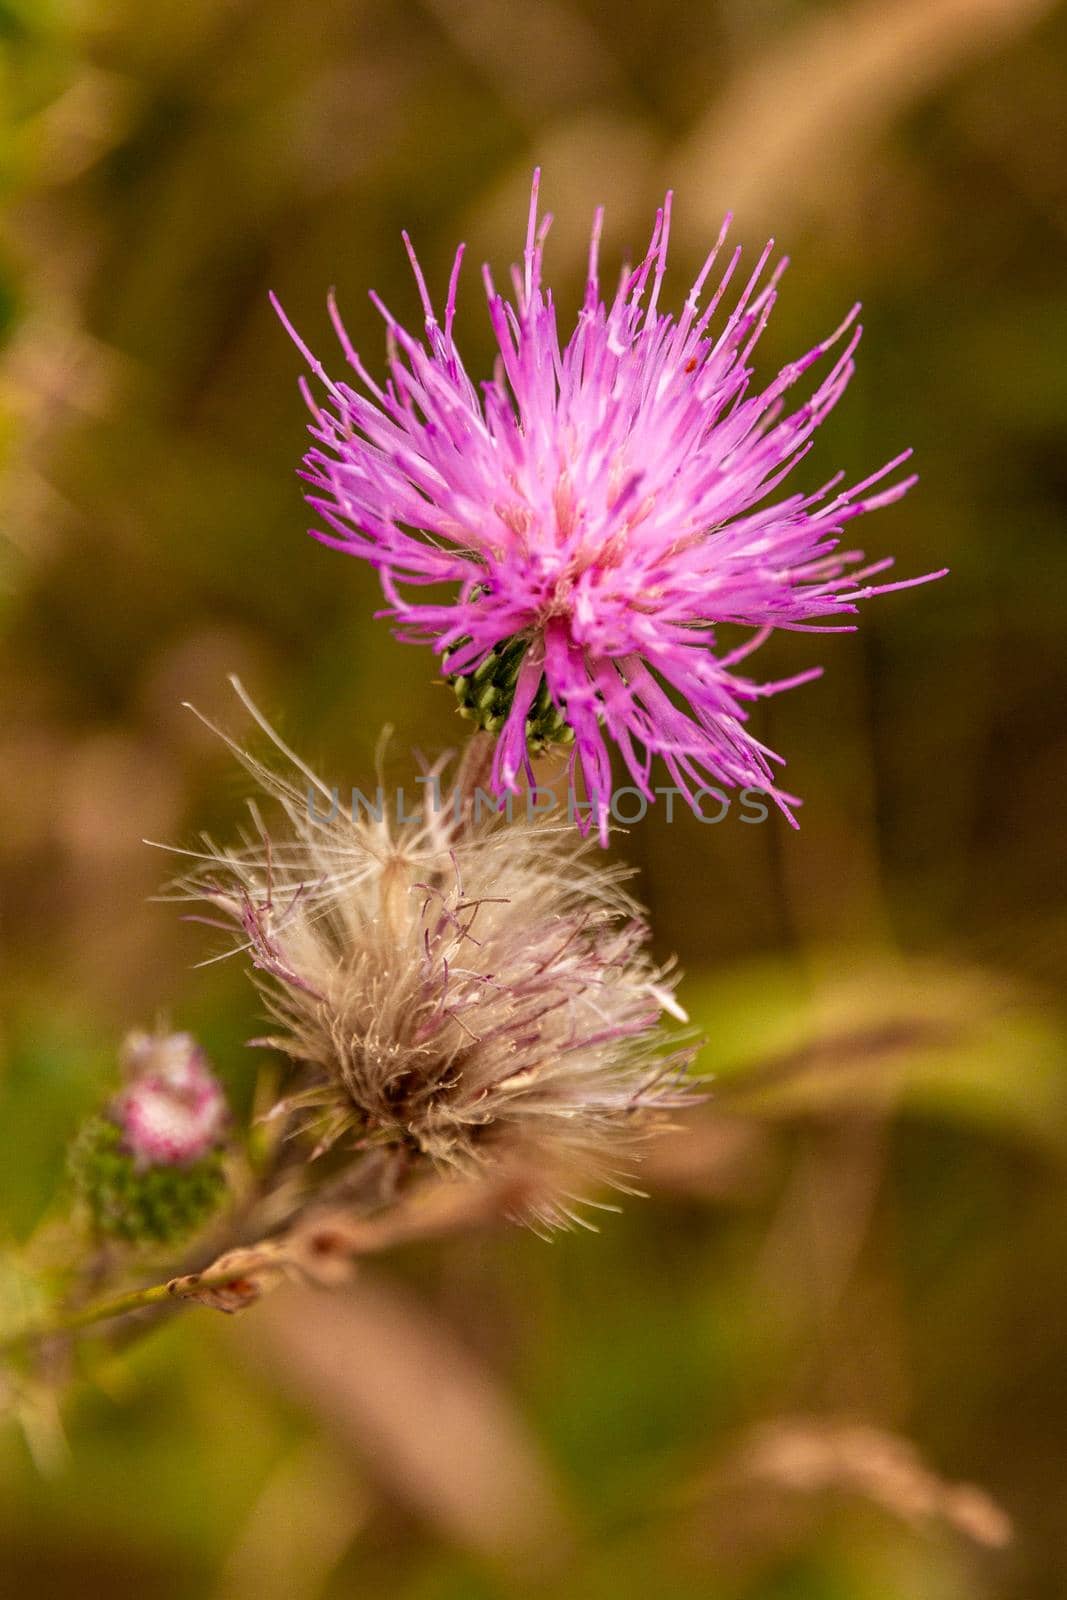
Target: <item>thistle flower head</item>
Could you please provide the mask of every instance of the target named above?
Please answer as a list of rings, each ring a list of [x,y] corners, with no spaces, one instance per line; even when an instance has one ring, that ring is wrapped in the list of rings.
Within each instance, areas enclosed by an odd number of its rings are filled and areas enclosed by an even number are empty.
[[[129,1034],[123,1050],[123,1065],[129,1082],[112,1103],[111,1114],[122,1134],[124,1146],[139,1167],[186,1166],[198,1162],[221,1144],[229,1118],[224,1094],[203,1053],[190,1034]]]
[[[202,1051],[189,1034],[131,1032],[124,1044],[121,1061],[127,1082],[102,1113],[91,1116],[80,1129],[69,1153],[69,1171],[97,1236],[137,1245],[173,1245],[203,1227],[224,1201],[228,1191],[223,1146],[229,1120],[225,1096]]]
[[[326,390],[322,404],[310,400],[314,445],[304,458],[309,502],[327,525],[314,536],[375,566],[400,638],[433,643],[465,709],[499,736],[492,778],[498,793],[514,789],[529,760],[527,741],[569,729],[572,773],[581,773],[602,838],[606,836],[611,786],[609,742],[617,745],[634,782],[651,801],[654,755],[692,804],[706,783],[763,787],[789,815],[791,801],[773,782],[772,763],[781,761],[745,728],[749,703],[818,675],[818,668],[775,683],[756,684],[736,668],[775,628],[833,631],[866,597],[910,584],[870,583],[891,561],[863,565],[862,552],[840,547],[844,530],[857,516],[899,500],[914,479],[896,475],[907,452],[849,487],[840,474],[811,492],[781,488],[850,382],[860,332],[854,307],[836,332],[783,369],[765,388],[754,386],[751,359],[775,300],[784,260],[768,273],[770,244],[746,279],[736,250],[709,294],[726,226],[676,318],[660,309],[670,221],[670,195],[657,215],[647,255],[604,300],[597,265],[603,214],[594,219],[585,293],[573,330],[565,339],[541,270],[548,216],[538,222],[538,177],[535,173],[524,256],[509,303],[484,271],[489,315],[499,354],[491,381],[474,386],[454,339],[459,250],[440,322],[413,250],[404,235],[425,312],[425,339],[416,338],[372,295],[388,329],[389,377],[380,385],[361,362],[331,301],[335,329],[359,386],[331,379],[285,322]],[[719,649],[716,629],[735,623],[755,630],[741,648]],[[789,391],[821,362],[823,371],[804,400],[790,410]],[[452,585],[451,595],[419,598],[428,585]]]
[[[206,902],[234,928],[257,973],[277,1028],[267,1041],[299,1063],[300,1079],[284,1106],[315,1139],[316,1149],[387,1146],[441,1170],[473,1174],[512,1148],[612,1181],[636,1137],[659,1113],[693,1098],[679,1081],[691,1051],[674,1050],[658,1025],[664,1010],[680,1016],[667,975],[649,959],[646,927],[614,868],[595,863],[576,832],[523,821],[474,820],[459,791],[436,797],[425,787],[423,807],[413,821],[397,822],[387,808],[347,810],[259,719],[309,787],[308,791],[231,746],[282,811],[283,830],[268,832],[255,807],[256,834],[235,850],[210,850],[201,867],[179,885],[179,894]],[[546,1225],[563,1220],[567,1202],[558,1196],[539,1215]]]

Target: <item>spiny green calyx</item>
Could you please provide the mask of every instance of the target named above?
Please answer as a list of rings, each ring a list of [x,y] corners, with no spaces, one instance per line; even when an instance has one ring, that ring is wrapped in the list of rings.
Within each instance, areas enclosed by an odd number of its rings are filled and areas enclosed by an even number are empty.
[[[475,721],[479,728],[494,734],[502,728],[512,707],[519,673],[529,642],[525,636],[518,635],[494,647],[484,661],[469,674],[453,675],[448,673],[449,653],[442,658],[447,680],[453,688],[461,716]],[[527,747],[532,755],[540,754],[555,745],[567,745],[573,742],[574,732],[552,700],[546,679],[543,675],[526,719]]]
[[[215,1150],[195,1162],[182,1165],[141,1165],[125,1147],[123,1130],[106,1115],[96,1115],[85,1124],[72,1147],[69,1163],[75,1187],[88,1208],[94,1231],[102,1237],[133,1243],[173,1244],[191,1235],[206,1223],[221,1204],[228,1190],[221,1151]]]

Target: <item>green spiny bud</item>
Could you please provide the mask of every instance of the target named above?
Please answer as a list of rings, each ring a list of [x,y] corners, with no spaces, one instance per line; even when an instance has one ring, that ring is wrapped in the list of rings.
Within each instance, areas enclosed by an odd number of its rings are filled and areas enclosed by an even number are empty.
[[[68,1160],[75,1187],[88,1209],[94,1229],[100,1236],[134,1243],[173,1244],[187,1237],[204,1225],[221,1204],[228,1190],[221,1152],[216,1149],[191,1164],[143,1166],[125,1147],[123,1130],[106,1115],[92,1116],[75,1140]]]
[[[518,676],[530,641],[521,635],[497,645],[472,673],[450,676],[447,671],[450,652],[443,659],[447,679],[455,693],[460,715],[476,722],[479,728],[494,734],[502,728],[513,703]],[[546,678],[542,675],[537,691],[526,718],[526,741],[531,755],[539,755],[554,746],[565,746],[573,742],[573,731],[551,698]]]

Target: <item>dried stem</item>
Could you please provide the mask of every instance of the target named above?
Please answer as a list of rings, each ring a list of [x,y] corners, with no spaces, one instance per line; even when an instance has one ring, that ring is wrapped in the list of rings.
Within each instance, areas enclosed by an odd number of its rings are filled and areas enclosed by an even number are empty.
[[[101,1299],[72,1311],[57,1311],[7,1337],[0,1344],[0,1355],[28,1348],[54,1337],[77,1332],[102,1322],[124,1317],[166,1302],[177,1295],[176,1285],[183,1280],[175,1279]],[[203,1279],[211,1279],[221,1285],[233,1278],[231,1273],[204,1273]]]
[[[471,808],[478,790],[486,791],[489,787],[495,741],[493,735],[480,730],[472,734],[462,753],[455,777],[455,788],[466,807]]]
[[[474,1226],[496,1223],[514,1212],[529,1195],[530,1179],[512,1172],[490,1181],[469,1184],[441,1181],[425,1187],[378,1215],[362,1218],[338,1207],[311,1212],[281,1236],[225,1253],[204,1270],[94,1301],[75,1310],[57,1310],[0,1341],[0,1355],[28,1351],[48,1341],[169,1304],[195,1301],[229,1313],[243,1309],[286,1278],[300,1278],[329,1287],[347,1278],[359,1256],[378,1254],[404,1244],[438,1237]]]

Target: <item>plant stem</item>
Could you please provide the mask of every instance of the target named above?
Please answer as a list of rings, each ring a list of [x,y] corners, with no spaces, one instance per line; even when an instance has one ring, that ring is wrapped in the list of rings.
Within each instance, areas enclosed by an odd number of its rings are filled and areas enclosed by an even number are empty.
[[[199,1301],[229,1312],[250,1304],[288,1272],[325,1285],[337,1282],[340,1267],[363,1256],[380,1254],[402,1246],[497,1222],[514,1212],[521,1197],[539,1187],[539,1180],[519,1170],[504,1169],[494,1178],[463,1184],[441,1181],[399,1198],[376,1216],[353,1216],[349,1209],[335,1206],[312,1211],[283,1234],[254,1246],[232,1249],[206,1269],[92,1302],[76,1309],[58,1309],[0,1341],[0,1355],[30,1349],[44,1341],[167,1304]],[[225,1304],[202,1291],[233,1289],[234,1302]]]
[[[465,807],[472,808],[477,791],[489,788],[495,742],[493,736],[483,731],[475,731],[470,737],[461,755],[455,778],[455,789]]]
[[[72,1311],[58,1311],[9,1335],[0,1342],[0,1354],[18,1350],[55,1336],[71,1333],[171,1301],[179,1302],[188,1297],[178,1292],[177,1286],[182,1280],[173,1279],[99,1300]],[[206,1288],[223,1287],[241,1276],[240,1270],[229,1269],[205,1272],[199,1276],[198,1283]]]

